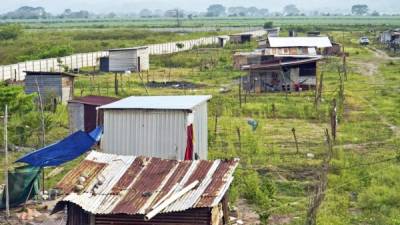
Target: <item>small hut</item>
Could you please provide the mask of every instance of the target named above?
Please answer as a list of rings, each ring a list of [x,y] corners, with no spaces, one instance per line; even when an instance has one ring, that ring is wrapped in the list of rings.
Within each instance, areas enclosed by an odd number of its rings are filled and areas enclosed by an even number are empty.
[[[135,72],[145,71],[149,69],[149,48],[145,46],[144,47],[128,48],[113,49],[109,50],[109,72],[124,72],[128,71]]]
[[[247,34],[243,33],[245,34],[237,34],[229,35],[230,37],[230,42],[236,44],[242,44],[248,42],[250,42],[252,37],[252,34]]]
[[[219,36],[217,37],[218,41],[219,48],[220,47],[224,47],[227,43],[229,40],[229,36],[225,36],[225,35],[223,36]]]
[[[56,205],[52,212],[62,211],[67,207],[67,225],[119,225],[123,224],[138,225],[163,225],[167,224],[206,225],[216,225],[229,224],[228,194],[230,186],[234,178],[233,174],[239,163],[239,159],[208,161],[204,160],[188,161],[181,161],[139,156],[123,156],[103,153],[92,151],[79,165],[74,168],[56,185],[66,195]]]
[[[101,110],[97,111],[96,108],[100,106],[105,105],[119,100],[116,98],[100,96],[87,96],[78,98],[68,101],[69,125],[71,133],[81,130],[89,132],[96,128],[97,125],[103,125],[103,111]]]
[[[212,96],[132,96],[113,103],[99,107],[98,109],[104,110],[104,132],[101,144],[103,151],[108,153],[126,155],[142,155],[147,156],[181,160],[186,159],[207,159],[208,147],[207,112],[207,102]]]
[[[76,75],[68,73],[62,72],[52,72],[30,71],[25,71],[26,75],[25,82],[25,93],[29,94],[34,93],[40,93],[41,96],[44,102],[49,103],[60,102],[64,104],[73,98],[74,86],[74,80]]]

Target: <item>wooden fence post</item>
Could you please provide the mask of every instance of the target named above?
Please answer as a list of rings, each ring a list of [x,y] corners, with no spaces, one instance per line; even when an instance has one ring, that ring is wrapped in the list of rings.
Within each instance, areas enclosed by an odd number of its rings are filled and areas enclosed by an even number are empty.
[[[241,134],[240,127],[238,127],[236,128],[238,139],[238,144],[239,150],[241,153]]]
[[[295,128],[292,128],[292,132],[294,137],[296,149],[296,154],[299,154],[299,149],[298,142],[296,134],[296,132]]]

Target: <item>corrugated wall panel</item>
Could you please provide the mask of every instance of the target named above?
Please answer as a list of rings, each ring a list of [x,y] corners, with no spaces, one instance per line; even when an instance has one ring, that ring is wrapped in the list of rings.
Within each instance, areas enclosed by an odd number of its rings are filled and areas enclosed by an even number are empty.
[[[199,154],[200,159],[207,159],[208,155],[208,132],[207,103],[204,103],[194,108],[194,137],[195,135],[194,142],[194,152]]]
[[[104,110],[104,133],[101,145],[102,149],[107,153],[127,155],[140,155],[165,158],[168,159],[184,159],[184,154],[186,147],[187,134],[186,127],[186,121],[187,113],[183,111],[173,110]]]
[[[79,130],[84,130],[84,105],[79,103],[68,103],[69,124],[70,131],[71,133],[75,132]]]
[[[109,56],[109,68],[110,72],[117,72],[132,71],[136,71],[137,69],[137,51],[135,50],[125,50],[123,51],[110,51]]]

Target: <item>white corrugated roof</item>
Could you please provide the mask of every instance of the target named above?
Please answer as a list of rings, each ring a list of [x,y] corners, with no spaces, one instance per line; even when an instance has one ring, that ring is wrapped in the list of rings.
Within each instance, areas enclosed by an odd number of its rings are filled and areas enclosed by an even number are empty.
[[[186,110],[190,110],[202,103],[207,101],[213,97],[210,95],[197,95],[195,96],[134,96],[128,97],[118,101],[99,107],[101,109],[171,109]]]
[[[314,47],[321,48],[332,47],[331,40],[327,37],[268,37],[268,39],[270,47]]]

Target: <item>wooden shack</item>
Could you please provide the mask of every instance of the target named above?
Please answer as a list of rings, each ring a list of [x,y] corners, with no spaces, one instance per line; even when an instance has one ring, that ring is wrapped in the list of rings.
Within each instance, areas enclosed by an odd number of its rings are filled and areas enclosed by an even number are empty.
[[[44,102],[49,103],[60,102],[64,104],[73,98],[74,86],[74,80],[76,75],[68,73],[60,72],[51,72],[29,71],[25,71],[26,75],[24,83],[25,83],[25,94],[37,93],[41,93],[40,94]]]
[[[236,44],[242,44],[248,42],[250,42],[252,37],[252,34],[232,34],[234,35],[229,35],[230,39],[230,42]]]
[[[149,70],[149,48],[144,46],[145,47],[127,48],[113,49],[109,50],[109,72],[127,72],[125,71],[137,72]]]
[[[58,183],[56,188],[61,190],[64,195],[62,200],[58,201],[52,213],[62,211],[67,207],[67,214],[66,225],[120,225],[124,224],[137,225],[164,225],[168,224],[175,225],[179,224],[194,225],[215,225],[230,224],[228,201],[229,190],[234,178],[233,174],[239,163],[239,159],[210,161],[204,160],[186,161],[168,160],[157,158],[138,156],[123,156],[92,151],[79,165],[74,168]]]
[[[89,132],[96,128],[97,125],[103,125],[103,111],[101,110],[97,111],[96,108],[100,106],[108,104],[114,102],[118,100],[117,98],[101,96],[86,96],[84,97],[76,98],[73,100],[68,101],[69,126],[71,133],[81,130]]]

